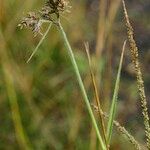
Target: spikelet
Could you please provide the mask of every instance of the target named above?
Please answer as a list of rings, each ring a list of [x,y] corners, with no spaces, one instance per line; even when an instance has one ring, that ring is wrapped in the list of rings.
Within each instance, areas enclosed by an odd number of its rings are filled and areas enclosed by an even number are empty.
[[[69,12],[69,7],[70,9],[69,2],[65,0],[47,0],[44,7],[41,9],[45,10],[47,15],[55,14],[57,17],[58,18],[59,18],[61,13],[68,12]]]
[[[37,12],[31,12],[27,14],[27,17],[24,17],[21,22],[18,26],[22,29],[23,27],[27,27],[31,29],[36,37],[37,34],[42,34],[41,29],[43,23],[48,22],[52,22],[56,25],[58,25],[58,21],[60,17],[60,15],[64,13],[65,12],[69,12],[69,10],[71,7],[69,4],[69,2],[65,0],[46,0],[45,4],[42,8],[42,9]]]
[[[135,139],[125,128],[126,127],[121,126],[119,122],[115,121],[113,121],[114,124],[119,132],[127,138],[134,147],[136,150],[142,150],[139,144]],[[105,116],[106,116],[106,115],[105,114]]]
[[[29,12],[27,15],[27,17],[24,17],[21,22],[21,23],[17,25],[22,29],[24,27],[29,27],[33,32],[35,37],[38,33],[42,34],[41,31],[41,26],[42,22],[41,22],[39,17],[37,13],[33,12]]]

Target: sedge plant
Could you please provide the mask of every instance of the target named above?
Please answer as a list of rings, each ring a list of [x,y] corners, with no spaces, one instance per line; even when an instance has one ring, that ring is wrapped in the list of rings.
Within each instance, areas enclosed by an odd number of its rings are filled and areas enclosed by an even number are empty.
[[[36,13],[34,12],[30,12],[27,17],[23,18],[22,22],[19,25],[20,28],[27,27],[31,28],[35,36],[38,34],[42,34],[41,31],[41,27],[43,23],[48,23],[50,24],[49,27],[46,32],[43,36],[38,45],[33,52],[27,62],[29,62],[45,38],[51,26],[51,22],[52,23],[57,26],[58,29],[65,45],[67,50],[75,72],[83,97],[85,103],[88,111],[91,118],[92,123],[94,127],[101,146],[102,150],[107,150],[107,147],[105,143],[104,143],[101,135],[93,112],[91,107],[90,102],[85,89],[77,64],[74,54],[67,37],[60,20],[60,14],[66,12],[68,12],[68,8],[70,7],[68,2],[64,0],[55,0],[57,1],[51,0],[47,0],[44,6],[40,12]]]
[[[101,103],[100,103],[93,74],[91,69],[91,78],[92,80],[95,93],[95,96],[97,104],[96,108],[98,109],[102,131],[102,134],[100,131],[89,100],[88,95],[85,89],[78,66],[76,61],[75,56],[69,41],[62,25],[60,17],[63,13],[68,12],[70,12],[70,6],[68,1],[64,0],[46,0],[45,4],[40,11],[36,12],[32,12],[28,13],[27,17],[24,17],[19,25],[20,28],[26,27],[30,28],[33,32],[35,37],[39,34],[43,36],[42,37],[40,41],[27,61],[28,64],[29,62],[37,51],[40,46],[43,42],[49,32],[50,29],[52,25],[55,25],[60,33],[60,34],[69,56],[76,76],[80,89],[81,92],[88,111],[94,128],[102,150],[108,150],[109,148],[110,143],[113,131],[113,125],[115,125],[120,132],[121,133],[125,135],[133,145],[134,145],[135,149],[141,149],[139,144],[132,135],[128,134],[130,133],[116,121],[113,119],[115,119],[115,115],[117,108],[117,100],[119,88],[120,78],[123,59],[124,50],[125,50],[126,41],[125,41],[123,46],[122,53],[120,61],[119,66],[117,77],[114,90],[114,94],[112,100],[112,102],[109,115],[107,115],[103,111],[101,107]],[[128,37],[131,49],[132,58],[134,63],[137,74],[137,79],[139,91],[142,100],[141,100],[143,111],[144,121],[146,133],[147,141],[147,147],[149,150],[150,146],[150,136],[149,119],[147,109],[147,105],[145,96],[144,89],[143,81],[139,65],[138,58],[137,59],[138,52],[135,41],[134,41],[133,37],[133,33],[128,17],[126,10],[124,0],[123,3],[125,15],[128,32]],[[45,33],[43,35],[41,29],[41,28],[44,23],[48,23],[49,25]],[[108,121],[107,130],[104,123],[104,118],[108,119]],[[87,51],[89,63],[89,64],[91,68],[91,64],[89,55],[88,51]]]

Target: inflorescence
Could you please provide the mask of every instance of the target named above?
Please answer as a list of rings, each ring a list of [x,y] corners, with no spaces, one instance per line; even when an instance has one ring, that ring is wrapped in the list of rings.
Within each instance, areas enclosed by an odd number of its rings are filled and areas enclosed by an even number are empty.
[[[64,0],[46,0],[45,4],[40,11],[36,12],[29,12],[26,17],[24,17],[19,25],[18,25],[21,29],[25,27],[30,28],[33,32],[35,37],[38,34],[42,34],[41,29],[42,24],[46,22],[54,22],[52,23],[57,24],[58,21],[60,17],[60,15],[64,13],[65,12],[69,12],[69,8],[71,8],[71,6],[70,6],[68,1]]]

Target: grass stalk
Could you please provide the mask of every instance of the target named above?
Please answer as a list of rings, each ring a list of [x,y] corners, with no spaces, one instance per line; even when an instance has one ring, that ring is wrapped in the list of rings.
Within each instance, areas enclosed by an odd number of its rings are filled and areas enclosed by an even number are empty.
[[[59,20],[59,29],[62,37],[65,44],[66,48],[68,51],[73,67],[78,81],[83,97],[86,104],[86,106],[88,110],[89,114],[91,118],[91,120],[97,134],[97,136],[99,140],[102,150],[106,150],[107,149],[105,144],[104,143],[100,134],[99,129],[97,125],[96,120],[93,113],[88,97],[86,91],[82,80],[81,77],[78,66],[77,65],[77,61],[76,63],[75,57],[69,42],[67,38],[66,34]]]
[[[111,106],[110,111],[108,123],[107,130],[107,141],[109,144],[111,139],[113,128],[113,119],[114,121],[117,106],[117,102],[119,87],[120,81],[121,71],[123,60],[124,53],[126,44],[126,40],[123,45],[121,56],[119,66],[116,80],[114,92]]]
[[[139,55],[138,53],[138,49],[136,43],[134,39],[134,32],[131,24],[129,18],[126,7],[125,2],[126,1],[122,0],[124,12],[125,19],[126,23],[128,39],[130,47],[132,63],[133,63],[135,69],[137,81],[138,91],[139,89],[139,94],[141,99],[141,103],[142,111],[144,122],[145,128],[145,132],[147,143],[147,148],[150,149],[150,126],[148,112],[147,102],[145,93],[144,84],[144,83],[141,70],[138,56]]]

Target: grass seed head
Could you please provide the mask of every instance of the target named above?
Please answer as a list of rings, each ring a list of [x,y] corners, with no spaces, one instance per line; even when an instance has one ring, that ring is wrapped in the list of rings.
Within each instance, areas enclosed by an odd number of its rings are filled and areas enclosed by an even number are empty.
[[[24,17],[21,22],[18,26],[22,29],[22,28],[26,27],[30,28],[33,32],[35,36],[39,33],[41,34],[41,24],[42,24],[39,17],[37,13],[33,12],[29,12],[27,15],[27,17]]]
[[[138,55],[139,55],[138,52],[138,48],[136,44],[136,41],[134,39],[134,32],[131,24],[129,18],[126,7],[125,2],[126,1],[122,0],[123,4],[124,13],[126,24],[128,39],[130,47],[131,57],[135,70],[136,73],[137,83],[138,88],[141,102],[143,118],[144,119],[145,131],[147,143],[147,148],[150,149],[150,125],[149,120],[148,109],[146,97],[145,93],[144,84],[143,78],[140,65]]]
[[[69,8],[71,8],[68,1],[64,0],[46,0],[45,4],[44,5],[41,10],[40,10],[37,12],[31,12],[27,14],[27,17],[24,17],[21,22],[18,26],[22,29],[23,27],[27,27],[31,29],[36,37],[37,34],[42,34],[41,31],[41,27],[44,22],[52,22],[57,25],[59,23],[57,23],[60,17],[60,15],[64,13],[65,12],[69,12]]]

